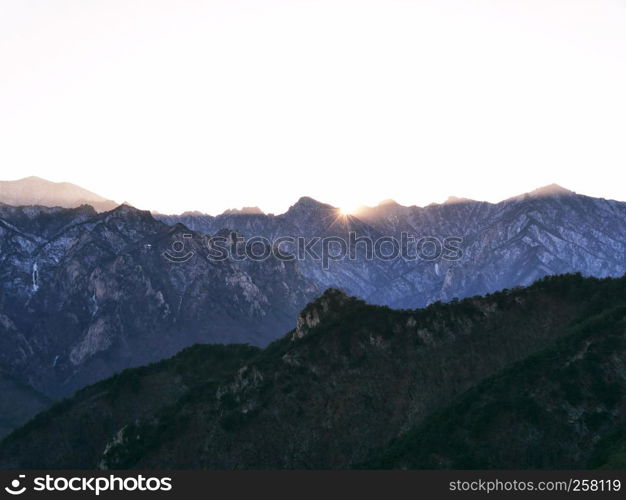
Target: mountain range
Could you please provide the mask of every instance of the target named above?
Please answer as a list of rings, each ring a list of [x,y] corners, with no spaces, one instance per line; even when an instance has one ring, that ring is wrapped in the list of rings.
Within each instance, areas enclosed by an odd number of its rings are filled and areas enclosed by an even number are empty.
[[[195,213],[172,216],[154,214],[123,205],[101,212],[92,205],[78,204],[86,197],[80,187],[63,200],[65,205],[0,204],[0,371],[13,389],[0,394],[0,407],[14,402],[25,409],[1,424],[0,433],[9,431],[55,400],[125,369],[165,359],[194,344],[238,343],[264,347],[295,327],[300,310],[330,287],[371,303],[405,310],[530,284],[544,276],[576,272],[595,277],[621,276],[626,269],[626,203],[578,195],[557,186],[549,186],[496,204],[460,199],[425,207],[405,207],[389,200],[377,207],[364,208],[355,216],[343,216],[335,207],[304,197],[282,215],[265,215],[257,209],[232,210],[216,217]],[[270,242],[280,236],[349,238],[350,233],[373,240],[405,233],[418,237],[461,238],[462,257],[457,260],[371,259],[357,251],[356,258],[330,262],[328,270],[316,259],[284,260],[271,256],[267,260],[209,259],[208,237],[219,235],[230,241],[236,236],[248,239],[262,236]],[[46,190],[47,183],[30,180],[40,186],[23,199],[45,199],[37,190]]]
[[[578,195],[555,184],[495,204],[458,198],[425,207],[406,207],[389,200],[376,207],[363,207],[355,216],[341,216],[337,208],[306,197],[299,200],[284,214],[278,215],[226,213],[215,217],[193,213],[176,216],[156,216],[167,224],[180,223],[204,234],[213,234],[225,228],[236,231],[247,237],[261,236],[271,240],[281,236],[338,236],[348,241],[350,232],[375,240],[385,237],[392,237],[399,241],[403,233],[419,238],[461,238],[462,259],[456,260],[395,259],[389,260],[356,258],[332,262],[328,270],[323,269],[319,262],[309,260],[299,263],[305,276],[319,288],[337,287],[372,303],[399,308],[421,307],[436,301],[488,293],[505,288],[530,284],[543,276],[575,272],[598,277],[621,276],[626,270],[626,203]]]

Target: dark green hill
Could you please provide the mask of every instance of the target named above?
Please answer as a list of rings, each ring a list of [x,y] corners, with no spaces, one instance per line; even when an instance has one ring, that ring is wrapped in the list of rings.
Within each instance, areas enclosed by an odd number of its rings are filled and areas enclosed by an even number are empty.
[[[0,392],[3,396],[0,400],[0,439],[12,430],[26,422],[35,415],[51,405],[53,401],[41,394],[31,387],[9,375],[0,366]]]
[[[374,468],[422,468],[483,469],[496,468],[547,469],[601,467],[624,467],[626,454],[626,372],[626,306],[618,306],[591,317],[572,328],[570,335],[561,339],[551,348],[512,366],[469,391],[444,410],[431,415],[423,424],[394,441],[385,452],[367,464]]]
[[[241,346],[197,346],[158,364],[131,370],[88,388],[41,415],[0,444],[0,466],[34,468],[347,468],[364,464],[391,467],[418,466],[575,467],[586,466],[601,449],[595,446],[619,430],[626,415],[624,318],[626,303],[626,279],[586,279],[576,274],[544,279],[529,287],[443,304],[437,303],[425,309],[398,311],[370,305],[331,289],[301,312],[296,329],[263,350]],[[619,452],[607,450],[605,458]]]

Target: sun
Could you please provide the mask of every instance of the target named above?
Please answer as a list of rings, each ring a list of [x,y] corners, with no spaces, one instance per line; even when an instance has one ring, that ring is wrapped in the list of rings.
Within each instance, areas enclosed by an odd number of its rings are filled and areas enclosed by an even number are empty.
[[[339,212],[341,215],[345,217],[353,215],[358,211],[358,207],[354,206],[352,206],[346,205],[348,206],[343,206],[339,208]]]

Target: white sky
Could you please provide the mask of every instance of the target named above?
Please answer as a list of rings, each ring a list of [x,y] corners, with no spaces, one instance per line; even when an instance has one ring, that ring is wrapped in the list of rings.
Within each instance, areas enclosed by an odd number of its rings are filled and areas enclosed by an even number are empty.
[[[173,212],[195,209],[212,213],[245,205],[257,205],[269,212],[282,212],[303,194],[343,207],[393,198],[402,203],[422,205],[454,195],[494,201],[554,182],[582,193],[626,200],[626,1],[608,0],[283,0],[227,0],[221,1],[163,0],[1,0],[0,5],[0,179],[14,179],[34,174],[54,181],[70,181],[118,201],[129,201],[138,207]]]

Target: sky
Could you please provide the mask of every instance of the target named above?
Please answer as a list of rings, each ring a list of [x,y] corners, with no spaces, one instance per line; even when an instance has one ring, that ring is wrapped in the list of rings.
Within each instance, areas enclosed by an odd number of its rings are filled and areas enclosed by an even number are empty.
[[[267,212],[281,213],[304,194],[345,209],[390,198],[407,205],[441,202],[451,195],[496,201],[554,182],[584,194],[626,201],[626,0],[222,0],[206,1],[192,0],[5,0],[0,3],[0,179],[9,180],[35,175],[54,181],[70,181],[111,199],[170,214],[194,209],[209,213],[245,206],[258,206]]]

